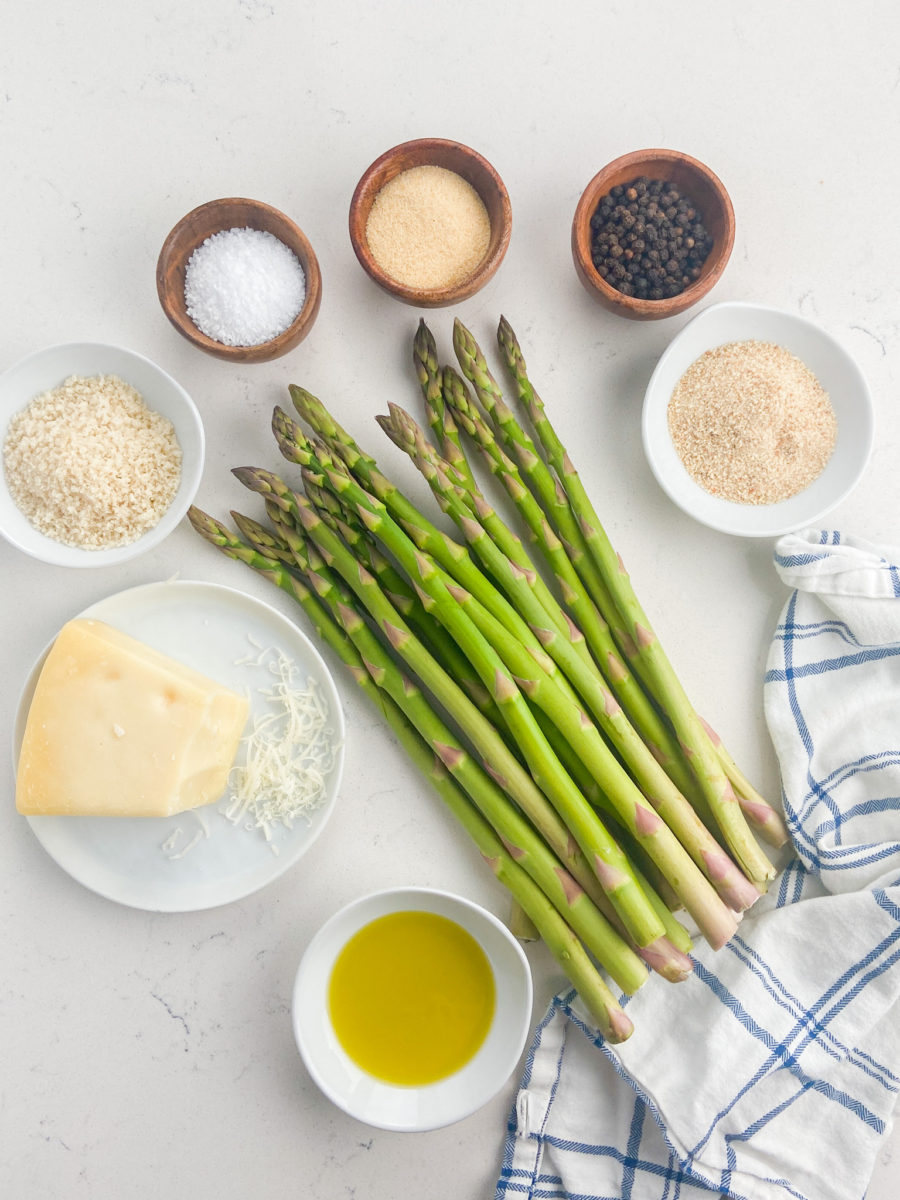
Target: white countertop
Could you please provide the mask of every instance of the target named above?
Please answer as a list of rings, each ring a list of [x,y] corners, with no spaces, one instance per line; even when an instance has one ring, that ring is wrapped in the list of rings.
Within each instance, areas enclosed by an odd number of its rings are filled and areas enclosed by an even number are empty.
[[[713,719],[746,769],[774,794],[778,775],[760,711],[763,659],[784,595],[771,566],[772,545],[710,533],[675,510],[654,483],[640,451],[640,400],[655,359],[688,317],[633,324],[604,313],[584,294],[571,265],[568,228],[581,189],[605,161],[638,146],[674,146],[710,163],[731,191],[738,221],[734,257],[711,298],[766,302],[817,320],[856,356],[875,393],[878,445],[863,483],[829,519],[831,526],[884,542],[899,541],[900,183],[900,9],[888,2],[830,8],[817,4],[520,4],[290,3],[285,0],[136,0],[132,5],[41,0],[6,10],[0,60],[3,263],[1,367],[52,342],[94,340],[123,344],[154,358],[191,392],[206,422],[209,458],[197,502],[217,515],[248,504],[229,467],[280,464],[267,424],[289,381],[306,385],[424,502],[425,488],[371,420],[391,399],[419,411],[419,391],[408,362],[417,313],[382,295],[359,269],[347,237],[347,206],[359,174],[384,148],[417,135],[449,136],[476,147],[497,167],[511,194],[515,227],[507,259],[492,283],[457,312],[489,350],[501,311],[511,319],[539,385],[697,707]],[[451,888],[505,915],[507,900],[359,694],[338,675],[349,725],[346,774],[336,814],[306,859],[264,891],[228,907],[189,915],[152,915],[106,902],[76,884],[47,857],[14,809],[8,737],[19,687],[36,655],[68,617],[108,593],[177,574],[237,586],[291,613],[290,601],[251,573],[219,556],[183,525],[153,553],[115,569],[66,571],[34,562],[0,543],[5,687],[0,704],[5,803],[0,810],[3,984],[0,988],[0,1193],[11,1200],[183,1200],[210,1197],[476,1200],[492,1194],[514,1081],[480,1113],[446,1130],[411,1137],[374,1131],[346,1118],[321,1096],[296,1057],[288,1014],[291,984],[304,945],[332,911],[370,889],[408,883]],[[202,355],[170,329],[155,298],[154,265],[166,232],[192,206],[228,194],[258,197],[290,213],[314,243],[324,275],[323,307],[311,337],[284,360],[239,368]],[[560,980],[542,948],[530,947],[539,1012]],[[885,1145],[868,1200],[892,1200],[895,1135]],[[446,356],[454,310],[427,317]]]

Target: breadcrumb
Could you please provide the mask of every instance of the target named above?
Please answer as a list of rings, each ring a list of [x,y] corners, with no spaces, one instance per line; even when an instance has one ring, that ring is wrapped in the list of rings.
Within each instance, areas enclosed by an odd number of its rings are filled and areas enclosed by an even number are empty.
[[[36,529],[60,543],[91,551],[132,543],[158,523],[174,499],[180,481],[182,455],[172,422],[148,408],[137,390],[114,374],[89,377],[71,376],[61,385],[36,397],[10,420],[4,444],[4,463],[7,482],[14,502]]]
[[[430,164],[405,170],[385,184],[376,195],[367,221],[366,238],[373,257],[386,273],[403,285],[416,288],[429,289],[452,286],[470,277],[483,260],[490,242],[490,220],[485,205],[473,186],[454,171]]]
[[[836,441],[837,423],[830,399],[812,371],[801,360],[777,344],[750,340],[728,343],[705,352],[687,370],[676,385],[668,404],[668,425],[675,449],[691,477],[710,494],[735,503],[760,505],[778,503],[804,490],[821,474],[830,459]]]

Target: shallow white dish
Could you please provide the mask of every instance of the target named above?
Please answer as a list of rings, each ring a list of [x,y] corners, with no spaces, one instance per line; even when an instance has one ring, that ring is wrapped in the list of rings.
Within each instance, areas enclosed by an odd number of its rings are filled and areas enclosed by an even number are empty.
[[[300,1054],[313,1080],[330,1100],[354,1118],[378,1128],[404,1132],[422,1131],[445,1126],[465,1118],[489,1101],[505,1084],[516,1067],[525,1044],[531,1020],[532,982],[528,962],[516,939],[496,917],[471,902],[447,892],[425,888],[408,887],[376,892],[353,902],[330,918],[311,941],[300,963],[294,987],[292,1012],[294,1032]],[[347,941],[366,924],[390,913],[413,910],[435,913],[455,921],[475,938],[489,959],[495,979],[496,999],[494,1018],[484,1043],[472,1059],[453,1075],[427,1086],[399,1086],[383,1082],[362,1070],[343,1050],[330,1021],[328,1003],[328,984],[335,961]]]
[[[85,550],[57,542],[38,531],[14,504],[0,462],[0,534],[15,546],[35,558],[55,565],[71,567],[102,567],[129,560],[159,544],[179,523],[196,495],[204,465],[205,435],[199,412],[187,392],[173,378],[146,357],[125,348],[97,343],[56,344],[26,357],[0,375],[0,446],[4,441],[9,420],[39,394],[61,385],[68,376],[117,375],[138,390],[148,408],[171,420],[182,452],[181,480],[175,498],[158,524],[133,543],[108,549]]]
[[[655,367],[645,394],[642,422],[643,445],[648,462],[659,484],[676,505],[698,521],[720,531],[743,536],[769,537],[814,525],[846,497],[859,480],[869,460],[874,436],[873,402],[864,375],[844,348],[824,330],[797,315],[760,305],[726,301],[703,310],[674,338]],[[667,410],[672,391],[688,367],[707,350],[726,343],[751,339],[779,344],[802,360],[814,373],[830,397],[838,427],[835,449],[823,473],[799,494],[773,505],[742,505],[710,495],[692,479],[679,458],[669,434]]]
[[[314,678],[328,703],[337,750],[323,803],[291,829],[278,826],[270,844],[261,831],[236,826],[220,812],[221,802],[169,818],[120,818],[48,816],[26,818],[43,848],[72,878],[98,894],[131,907],[158,912],[185,912],[210,908],[237,900],[263,887],[292,867],[320,835],[334,807],[343,767],[344,717],[333,679],[314,646],[286,617],[261,601],[230,588],[204,582],[172,581],[141,586],[110,596],[76,615],[102,620],[236,690],[250,692],[251,718],[268,710],[268,703],[256,689],[270,687],[274,681],[267,665],[241,664],[240,659],[259,655],[259,647],[279,649],[296,663],[298,681]],[[17,763],[30,703],[47,648],[36,662],[20,697],[13,735],[13,762]],[[172,858],[205,828],[209,831],[181,858]],[[181,829],[170,850],[162,848]],[[243,746],[236,761],[242,762]]]

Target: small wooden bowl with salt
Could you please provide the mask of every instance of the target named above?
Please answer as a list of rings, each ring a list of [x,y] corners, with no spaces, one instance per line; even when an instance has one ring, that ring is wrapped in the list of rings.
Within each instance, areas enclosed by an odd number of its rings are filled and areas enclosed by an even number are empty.
[[[161,305],[172,326],[190,342],[207,353],[226,360],[244,363],[271,361],[291,351],[308,335],[317,317],[321,301],[321,273],[314,249],[301,229],[285,214],[263,202],[244,198],[223,198],[200,205],[181,219],[170,232],[161,249],[156,270],[157,290]],[[248,230],[272,236],[281,247],[267,238],[262,243],[265,254],[281,256],[277,266],[295,274],[286,281],[301,298],[299,312],[289,307],[290,296],[269,295],[270,304],[288,314],[275,334],[243,344],[229,344],[203,331],[191,316],[185,290],[189,263],[195,252],[216,235],[236,231],[245,237]],[[209,303],[219,309],[241,308],[241,274],[228,270],[232,263],[241,262],[245,273],[253,268],[248,245],[239,247],[228,263],[210,264],[216,274],[216,286],[227,293],[210,297]],[[241,323],[250,328],[249,312]],[[301,287],[297,263],[304,274]],[[225,334],[229,341],[243,341]]]
[[[491,164],[476,151],[456,141],[424,137],[395,146],[376,159],[361,177],[352,197],[349,215],[350,239],[359,262],[375,283],[400,301],[419,308],[436,308],[456,303],[474,295],[494,276],[508,249],[512,223],[510,199],[501,178]]]

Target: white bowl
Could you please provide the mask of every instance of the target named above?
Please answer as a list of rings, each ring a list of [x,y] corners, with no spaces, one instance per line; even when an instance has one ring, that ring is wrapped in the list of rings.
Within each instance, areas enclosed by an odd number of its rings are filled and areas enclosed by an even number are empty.
[[[293,1027],[300,1054],[313,1080],[330,1100],[356,1119],[378,1128],[409,1132],[440,1128],[467,1117],[496,1095],[513,1073],[524,1047],[531,1021],[532,983],[527,959],[516,940],[500,921],[484,909],[460,897],[433,889],[411,887],[382,891],[364,897],[342,909],[326,922],[310,943],[300,963],[293,994]],[[392,912],[427,911],[452,919],[474,937],[487,956],[494,975],[496,997],[494,1017],[484,1042],[472,1059],[452,1075],[427,1086],[401,1086],[383,1082],[364,1071],[342,1050],[328,1014],[328,986],[334,963],[348,940],[367,923]]]
[[[815,524],[847,496],[859,480],[867,464],[873,444],[874,416],[872,399],[865,378],[846,350],[824,330],[797,315],[756,304],[728,302],[706,308],[674,338],[655,367],[645,394],[642,423],[643,445],[651,469],[663,490],[686,514],[717,530],[741,536],[771,537]],[[699,486],[689,475],[675,449],[668,429],[667,408],[673,389],[689,366],[706,351],[729,342],[755,340],[778,344],[802,360],[816,376],[830,398],[838,422],[835,449],[824,471],[806,489],[779,503],[764,505],[739,504],[715,497]]]
[[[173,378],[147,358],[129,349],[97,343],[56,344],[30,355],[0,375],[0,446],[4,440],[10,419],[38,395],[62,384],[67,377],[115,374],[137,389],[147,406],[172,422],[182,453],[181,479],[174,500],[158,524],[132,543],[107,549],[87,550],[57,542],[38,531],[14,503],[0,462],[0,536],[34,558],[60,566],[103,567],[126,561],[159,544],[178,524],[195,498],[204,464],[205,438],[200,415],[189,395]]]

